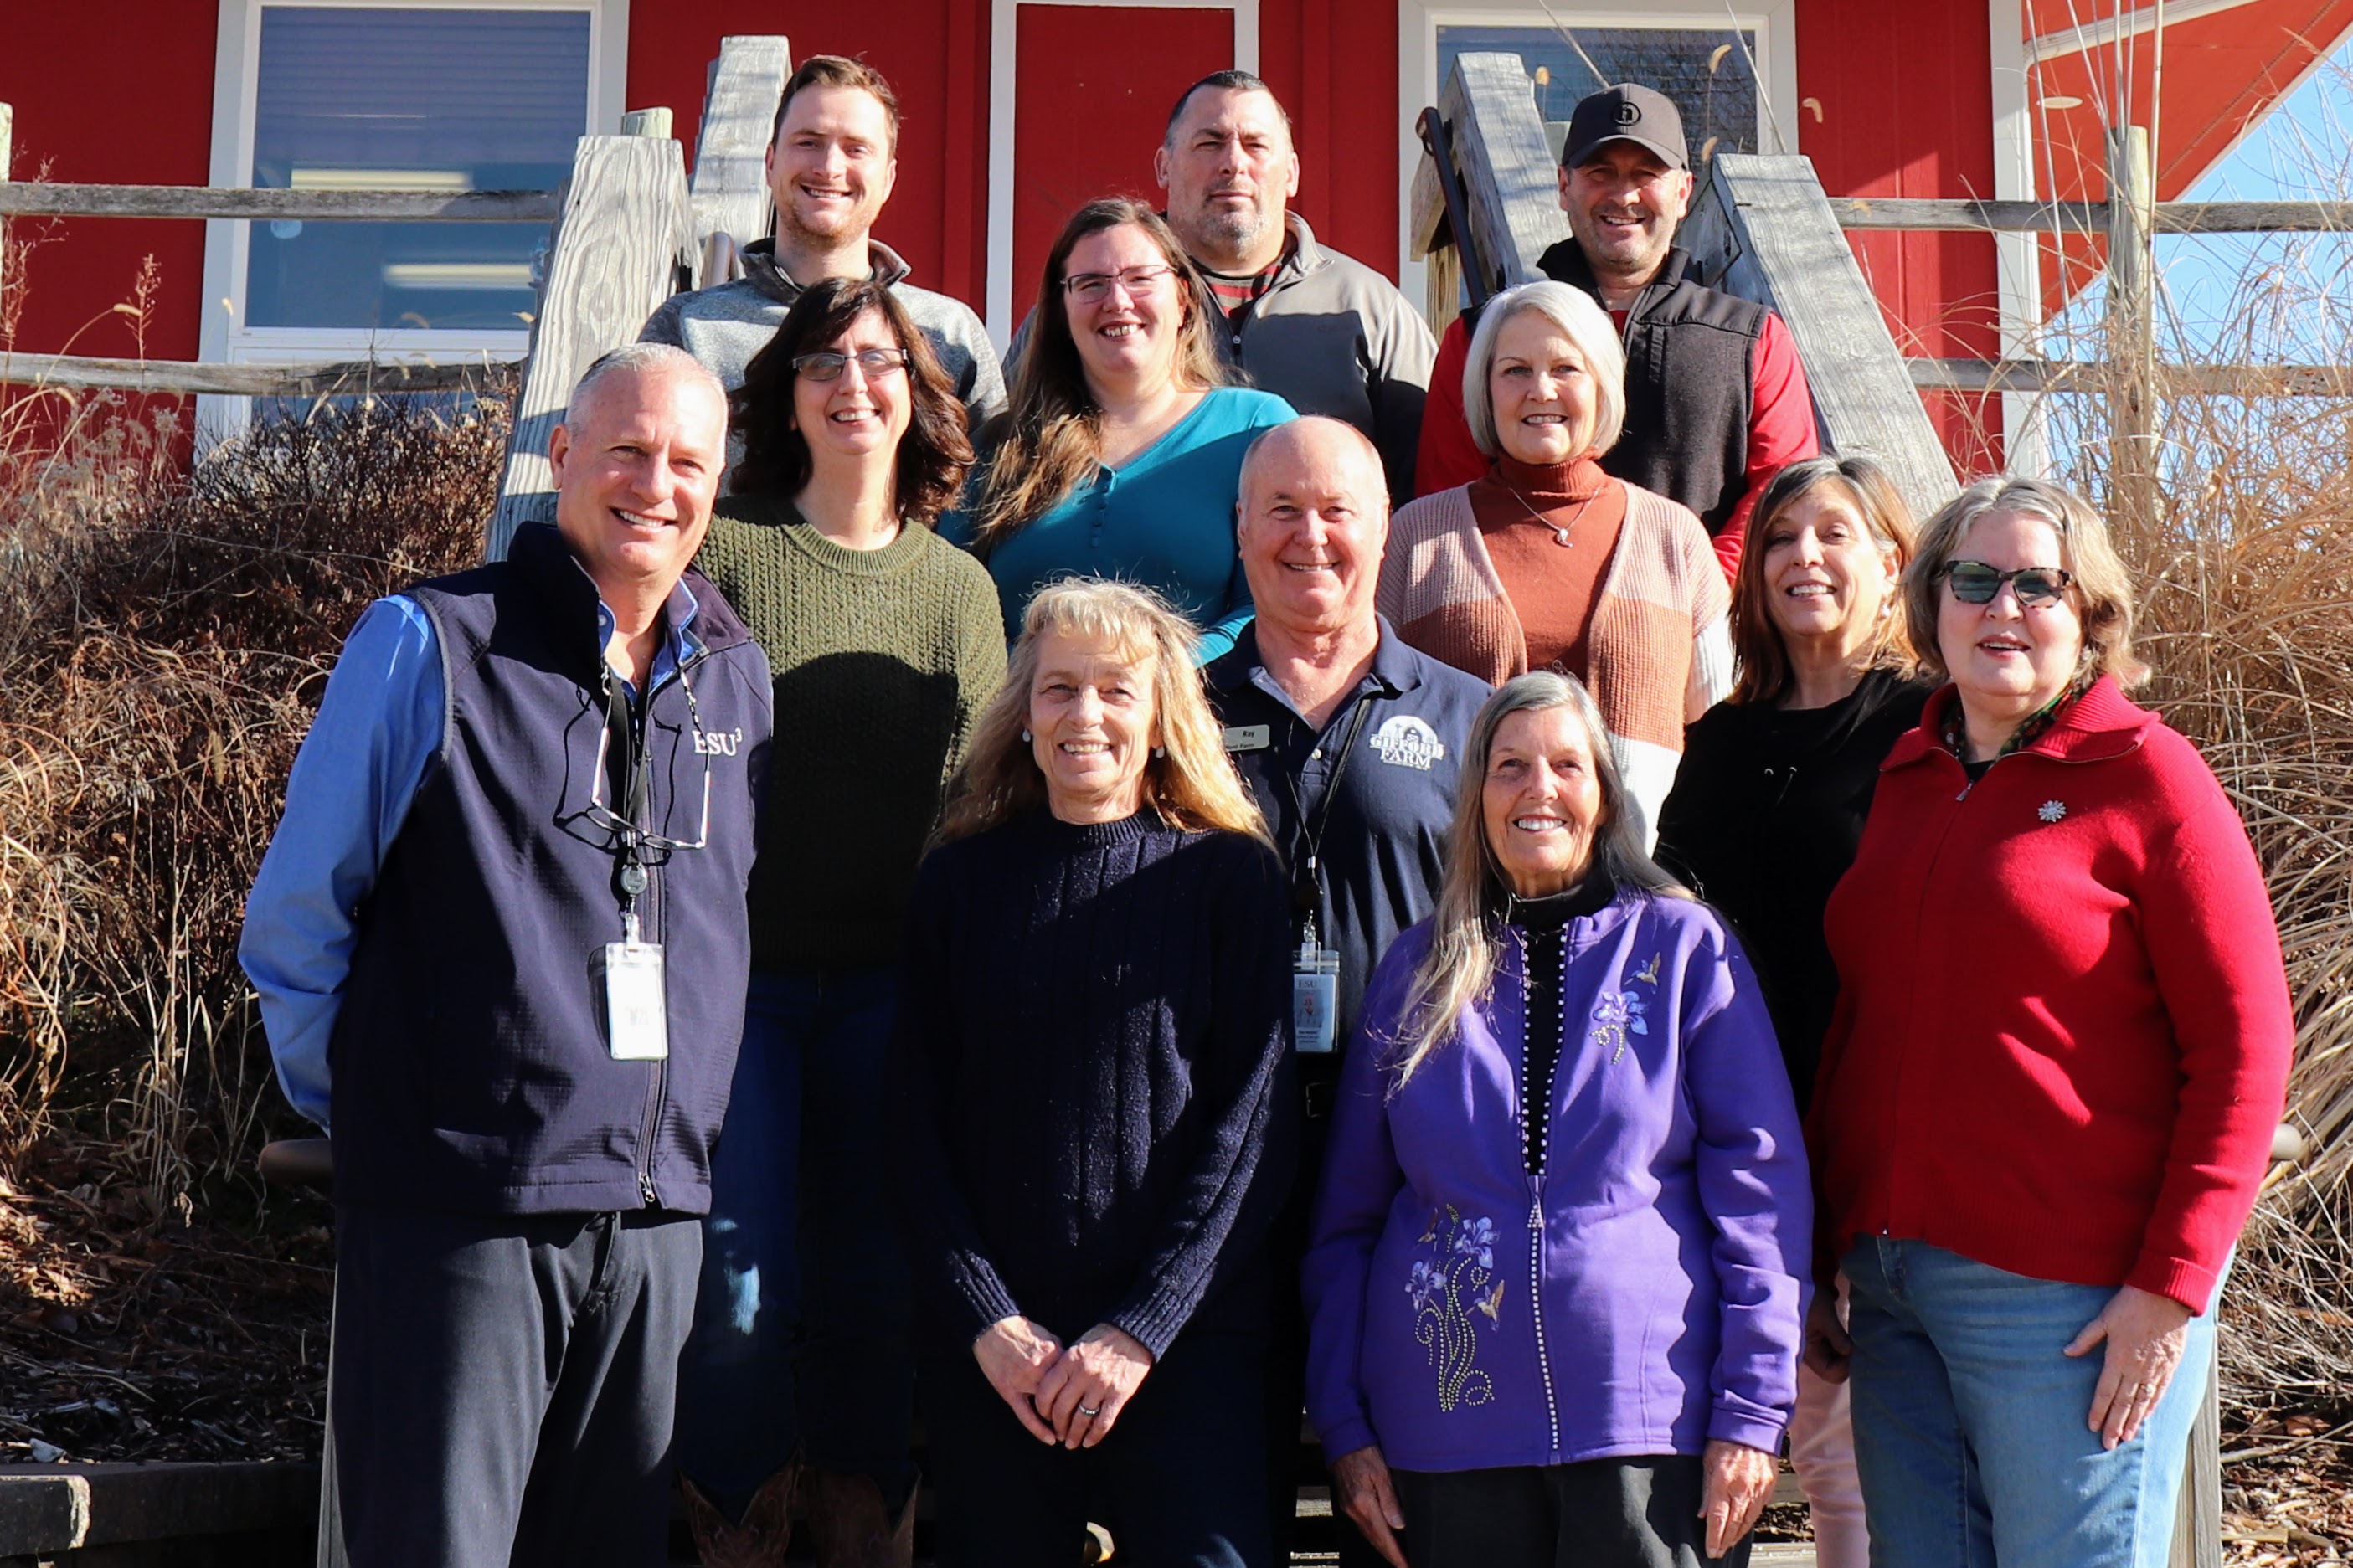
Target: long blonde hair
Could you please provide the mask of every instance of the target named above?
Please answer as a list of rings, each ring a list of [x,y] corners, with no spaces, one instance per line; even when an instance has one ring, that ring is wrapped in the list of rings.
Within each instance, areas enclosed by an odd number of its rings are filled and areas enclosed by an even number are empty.
[[[1199,392],[1228,384],[1233,380],[1218,358],[1207,322],[1208,306],[1187,256],[1164,220],[1146,205],[1126,198],[1105,198],[1088,203],[1069,220],[1048,257],[1029,321],[1029,335],[1014,379],[1009,414],[978,505],[974,546],[982,555],[1066,498],[1101,455],[1100,407],[1090,389],[1071,330],[1063,278],[1071,252],[1086,237],[1121,226],[1135,226],[1152,240],[1174,275],[1171,280],[1181,310],[1171,374],[1178,387]]]
[[[1483,784],[1496,735],[1504,721],[1515,713],[1567,709],[1584,731],[1600,786],[1601,805],[1588,875],[1602,874],[1618,889],[1639,889],[1655,896],[1691,897],[1643,848],[1635,809],[1609,747],[1604,722],[1589,693],[1577,678],[1546,669],[1506,681],[1484,704],[1472,723],[1461,767],[1446,854],[1446,869],[1432,919],[1430,945],[1414,975],[1399,1016],[1388,1062],[1400,1089],[1436,1047],[1451,1036],[1463,1012],[1490,993],[1514,895],[1484,829]]]
[[[1002,686],[978,720],[965,761],[954,778],[934,845],[978,835],[1048,801],[1046,782],[1024,734],[1043,637],[1055,633],[1110,647],[1122,662],[1148,670],[1163,754],[1147,759],[1142,782],[1143,805],[1169,827],[1188,831],[1222,830],[1248,835],[1271,846],[1270,830],[1227,757],[1195,658],[1200,636],[1162,596],[1144,587],[1111,581],[1071,578],[1049,584],[1031,600]]]

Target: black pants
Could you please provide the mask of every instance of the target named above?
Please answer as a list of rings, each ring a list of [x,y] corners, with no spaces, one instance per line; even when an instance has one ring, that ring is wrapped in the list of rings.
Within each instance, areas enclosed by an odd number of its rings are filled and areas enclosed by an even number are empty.
[[[1329,1110],[1337,1071],[1303,1057],[1300,1071],[1304,1113],[1300,1124],[1300,1154],[1290,1195],[1266,1247],[1274,1267],[1273,1309],[1265,1381],[1270,1531],[1275,1563],[1288,1563],[1294,1548],[1296,1500],[1299,1487],[1325,1481],[1324,1468],[1300,1440],[1306,1381],[1307,1330],[1299,1278],[1310,1236],[1313,1199],[1317,1188],[1330,1131]],[[1385,1563],[1343,1511],[1334,1498],[1334,1523],[1340,1568],[1385,1568]]]
[[[919,1401],[924,1412],[937,1515],[939,1568],[1043,1568],[1079,1562],[1085,1523],[1092,1519],[1111,1531],[1119,1561],[1145,1568],[1270,1568],[1261,1424],[1263,1341],[1255,1335],[1187,1331],[1149,1373],[1110,1436],[1094,1448],[1073,1451],[1043,1444],[1022,1426],[968,1354],[926,1354],[919,1368]]]
[[[664,1561],[676,1370],[691,1313],[702,1241],[697,1220],[657,1212],[491,1218],[348,1205],[338,1209],[336,1314],[330,1399],[345,1552],[353,1568],[653,1568]]]
[[[1705,1557],[1704,1523],[1699,1517],[1703,1479],[1702,1460],[1688,1455],[1590,1461],[1539,1468],[1505,1468],[1454,1472],[1393,1471],[1393,1480],[1407,1523],[1402,1545],[1412,1568],[1746,1568],[1749,1553],[1746,1538],[1717,1560]]]

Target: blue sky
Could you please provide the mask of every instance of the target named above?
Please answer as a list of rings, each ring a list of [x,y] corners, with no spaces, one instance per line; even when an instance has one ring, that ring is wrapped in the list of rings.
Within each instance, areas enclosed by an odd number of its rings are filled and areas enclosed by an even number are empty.
[[[2163,287],[2169,359],[2345,363],[2353,326],[2353,236],[2338,235],[2159,236],[2156,252]],[[2348,42],[2187,194],[2193,200],[2353,200],[2353,42]],[[2099,320],[2100,291],[2096,286],[2073,304],[2057,323],[2070,338]]]

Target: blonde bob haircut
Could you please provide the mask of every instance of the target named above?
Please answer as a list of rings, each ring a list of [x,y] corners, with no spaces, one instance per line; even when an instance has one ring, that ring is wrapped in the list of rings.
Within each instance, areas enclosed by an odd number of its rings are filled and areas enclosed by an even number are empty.
[[[1271,833],[1228,758],[1195,660],[1200,637],[1189,622],[1157,594],[1140,586],[1098,579],[1067,578],[1046,586],[1029,602],[1003,685],[976,722],[969,751],[953,780],[934,845],[976,836],[1048,802],[1047,783],[1023,734],[1046,636],[1057,634],[1108,647],[1120,662],[1147,676],[1162,753],[1147,758],[1142,781],[1142,805],[1167,826],[1185,831],[1225,831],[1247,835],[1271,846]]]
[[[1483,784],[1497,734],[1505,720],[1517,713],[1567,709],[1578,722],[1594,762],[1602,801],[1588,874],[1599,873],[1619,888],[1665,897],[1692,896],[1646,853],[1636,811],[1611,751],[1602,717],[1581,680],[1547,669],[1519,676],[1498,689],[1475,717],[1466,746],[1428,952],[1412,977],[1388,1062],[1400,1088],[1437,1047],[1451,1036],[1464,1010],[1489,994],[1495,975],[1503,928],[1510,923],[1516,897],[1484,828]]]
[[[1502,452],[1489,384],[1499,335],[1507,321],[1531,312],[1546,317],[1570,342],[1596,385],[1597,419],[1590,441],[1580,457],[1598,457],[1613,447],[1622,432],[1625,415],[1625,356],[1620,339],[1607,312],[1587,292],[1548,279],[1519,286],[1494,296],[1482,311],[1469,351],[1464,372],[1463,398],[1466,423],[1482,453],[1493,459]]]
[[[1781,468],[1766,486],[1750,515],[1734,587],[1730,628],[1738,667],[1737,681],[1727,700],[1735,703],[1770,702],[1781,698],[1793,679],[1787,647],[1769,608],[1767,534],[1786,511],[1817,490],[1835,490],[1855,507],[1895,581],[1881,603],[1882,615],[1865,654],[1866,668],[1891,669],[1908,676],[1913,668],[1902,575],[1915,556],[1915,528],[1911,510],[1883,465],[1865,452],[1800,458]]]
[[[2078,676],[2109,675],[2127,689],[2148,679],[2149,668],[2134,655],[2130,642],[2136,608],[2130,579],[2101,515],[2070,489],[2042,479],[1988,478],[1974,482],[1930,519],[1922,534],[1918,552],[1904,581],[1910,639],[1923,673],[1941,681],[1952,679],[1937,638],[1947,568],[1962,558],[1968,532],[1980,519],[1999,511],[2044,521],[2059,537],[2062,566],[2073,579],[2069,592],[2083,626],[2083,647]]]

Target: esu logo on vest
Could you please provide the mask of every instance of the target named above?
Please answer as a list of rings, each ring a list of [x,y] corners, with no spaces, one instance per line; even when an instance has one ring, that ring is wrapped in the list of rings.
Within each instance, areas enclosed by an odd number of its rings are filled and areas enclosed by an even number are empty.
[[[712,755],[737,756],[744,731],[738,728],[731,731],[693,731],[694,748],[697,754],[709,756]]]

